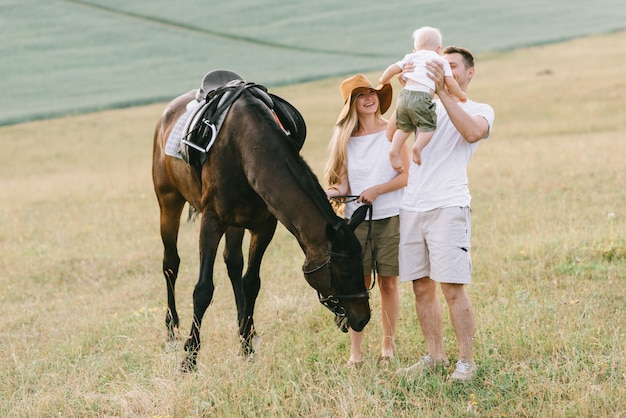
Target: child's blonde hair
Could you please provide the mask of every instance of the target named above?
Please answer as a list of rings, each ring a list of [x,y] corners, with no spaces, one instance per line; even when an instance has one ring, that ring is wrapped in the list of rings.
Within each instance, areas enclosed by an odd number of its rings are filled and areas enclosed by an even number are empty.
[[[424,26],[414,31],[413,35],[414,45],[415,51],[424,49],[429,50],[435,50],[442,46],[442,37],[441,33],[438,29],[426,26]]]

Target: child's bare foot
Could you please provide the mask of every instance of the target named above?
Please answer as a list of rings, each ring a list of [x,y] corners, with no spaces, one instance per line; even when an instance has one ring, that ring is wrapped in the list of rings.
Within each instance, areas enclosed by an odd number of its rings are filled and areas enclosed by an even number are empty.
[[[421,150],[417,147],[414,146],[412,149],[412,159],[417,165],[421,165]]]
[[[389,153],[389,157],[391,165],[393,169],[399,172],[403,172],[403,165],[400,156],[398,152],[390,149]]]

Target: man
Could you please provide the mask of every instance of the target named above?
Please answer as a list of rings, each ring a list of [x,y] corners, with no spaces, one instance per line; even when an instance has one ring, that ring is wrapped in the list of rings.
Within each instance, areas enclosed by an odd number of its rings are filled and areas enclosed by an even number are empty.
[[[442,311],[437,293],[438,282],[446,301],[459,348],[459,358],[455,369],[450,378],[456,381],[466,381],[475,376],[477,370],[473,356],[474,315],[471,302],[464,286],[470,283],[471,271],[470,240],[471,232],[470,203],[471,197],[468,186],[467,166],[480,140],[489,137],[494,119],[494,112],[490,105],[475,102],[470,99],[463,104],[445,87],[443,65],[434,62],[429,65],[439,98],[436,105],[437,119],[437,128],[429,145],[423,149],[421,166],[411,163],[408,182],[400,210],[400,231],[399,260],[400,282],[412,281],[417,316],[429,352],[412,366],[401,370],[411,371],[448,365],[448,361],[443,345],[443,328]],[[474,58],[468,49],[457,47],[446,47],[442,55],[450,64],[454,76],[462,91],[466,92],[468,85],[475,73]]]

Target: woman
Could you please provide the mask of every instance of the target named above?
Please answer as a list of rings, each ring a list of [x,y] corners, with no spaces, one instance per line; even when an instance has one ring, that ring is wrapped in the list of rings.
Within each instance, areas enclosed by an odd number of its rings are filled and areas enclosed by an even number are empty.
[[[344,105],[337,121],[329,147],[329,156],[324,175],[329,188],[325,191],[329,198],[348,195],[358,196],[357,200],[346,203],[344,216],[349,219],[357,207],[363,204],[372,204],[371,242],[366,242],[370,223],[368,219],[359,226],[355,232],[364,250],[364,260],[365,284],[370,287],[373,271],[377,272],[381,299],[383,334],[381,360],[387,361],[394,356],[394,335],[399,310],[398,275],[399,206],[408,177],[408,170],[399,173],[393,169],[388,158],[391,145],[386,136],[387,122],[382,116],[389,108],[392,98],[392,88],[389,84],[375,88],[369,80],[360,73],[343,81],[340,88]],[[348,365],[355,365],[363,361],[361,345],[364,333],[350,330],[351,350]],[[401,158],[405,167],[409,167],[409,152],[406,143],[401,150]]]

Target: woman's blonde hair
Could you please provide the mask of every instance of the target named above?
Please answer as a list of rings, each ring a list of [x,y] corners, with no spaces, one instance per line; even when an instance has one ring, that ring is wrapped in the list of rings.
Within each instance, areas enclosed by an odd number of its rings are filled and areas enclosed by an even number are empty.
[[[348,141],[358,122],[358,118],[356,114],[356,110],[353,105],[355,96],[350,97],[350,108],[346,117],[339,123],[335,125],[328,147],[328,151],[329,157],[326,163],[324,174],[324,179],[328,186],[331,186],[338,183],[340,179],[342,167],[346,164],[346,153]]]
[[[347,116],[340,122],[336,124],[328,147],[329,157],[326,163],[324,174],[324,180],[328,186],[332,186],[340,181],[342,170],[347,170],[347,146],[349,138],[359,130],[360,126],[356,108],[354,105],[357,95],[350,96],[350,107]],[[376,114],[377,119],[384,120],[380,111],[380,99],[379,104]]]

